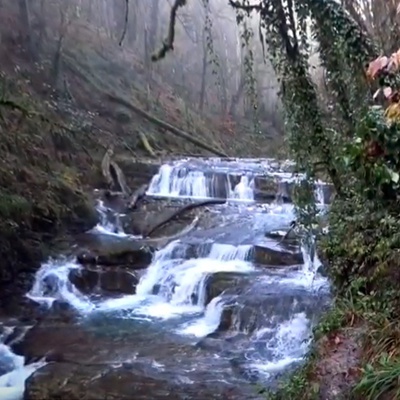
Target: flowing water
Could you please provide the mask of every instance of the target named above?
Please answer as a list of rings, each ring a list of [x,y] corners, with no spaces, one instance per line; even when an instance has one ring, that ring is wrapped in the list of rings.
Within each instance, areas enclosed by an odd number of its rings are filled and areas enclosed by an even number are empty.
[[[147,195],[157,201],[168,199],[171,203],[182,200],[221,198],[228,201],[209,208],[214,225],[205,228],[201,226],[156,252],[150,265],[141,274],[134,293],[114,295],[81,292],[69,279],[71,271],[84,269],[72,257],[46,261],[37,273],[33,286],[27,296],[50,311],[56,303],[70,305],[80,317],[74,324],[80,333],[90,334],[90,345],[72,344],[69,357],[82,358],[95,356],[103,361],[119,366],[129,363],[140,377],[155,379],[158,386],[144,388],[142,399],[178,399],[229,398],[258,398],[252,385],[256,383],[269,387],[283,373],[300,362],[308,351],[311,329],[329,299],[327,281],[316,272],[321,263],[297,243],[283,243],[282,237],[295,217],[289,194],[278,189],[301,178],[290,173],[290,163],[280,164],[273,160],[184,159],[163,165],[150,183]],[[24,363],[24,357],[13,354],[9,343],[0,345],[0,398],[18,398],[22,393],[24,380],[45,363],[42,358],[30,363]],[[124,233],[120,215],[99,202],[100,222],[89,234],[103,241],[134,241],[137,237]],[[315,197],[322,210],[327,202],[324,183],[316,182]],[[133,383],[129,380],[112,391],[129,394]],[[278,188],[274,200],[266,192],[272,187]],[[178,385],[180,389],[172,395],[169,385]],[[68,352],[68,344],[59,344]],[[226,395],[228,389],[233,391],[230,397]],[[4,330],[2,341],[8,336]],[[65,335],[70,335],[68,326]]]

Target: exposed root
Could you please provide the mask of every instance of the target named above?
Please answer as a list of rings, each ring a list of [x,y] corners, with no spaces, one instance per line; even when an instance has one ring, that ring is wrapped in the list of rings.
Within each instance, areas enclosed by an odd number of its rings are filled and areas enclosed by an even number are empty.
[[[156,155],[148,140],[146,136],[143,132],[139,131],[139,135],[142,143],[144,147],[147,151],[152,157],[156,157]]]

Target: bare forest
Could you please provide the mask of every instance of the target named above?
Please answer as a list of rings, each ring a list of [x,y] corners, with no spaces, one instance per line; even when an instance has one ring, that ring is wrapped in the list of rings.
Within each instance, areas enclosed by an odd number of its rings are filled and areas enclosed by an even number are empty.
[[[53,103],[58,110],[68,103],[68,109],[76,108],[80,114],[84,110],[109,117],[117,101],[111,104],[108,94],[127,101],[154,117],[194,136],[216,137],[217,145],[224,149],[236,133],[246,142],[253,138],[263,138],[264,149],[272,143],[281,143],[284,131],[282,109],[278,94],[279,87],[267,54],[259,38],[259,22],[257,18],[247,18],[244,23],[237,24],[238,13],[223,0],[210,2],[201,0],[191,1],[177,14],[174,51],[158,62],[152,61],[152,57],[159,49],[168,32],[173,1],[149,0],[124,1],[92,0],[44,0],[38,1],[22,0],[15,2],[3,0],[0,4],[0,51],[4,72],[28,78],[36,93]],[[145,136],[145,146],[151,154],[162,150],[156,135],[144,126],[141,130],[135,123],[140,141]],[[103,128],[129,134],[132,128],[127,126],[123,115],[117,110],[112,116],[117,122],[107,127],[101,122]]]

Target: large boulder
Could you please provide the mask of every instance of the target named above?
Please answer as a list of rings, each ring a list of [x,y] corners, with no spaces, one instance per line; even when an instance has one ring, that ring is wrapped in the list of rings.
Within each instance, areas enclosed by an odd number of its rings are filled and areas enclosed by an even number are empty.
[[[249,281],[249,276],[242,274],[238,273],[226,272],[219,272],[208,276],[206,283],[206,288],[205,305],[209,304],[213,299],[219,296],[224,292],[230,288],[230,293],[235,292],[239,292],[246,286]]]
[[[255,264],[266,266],[296,266],[304,263],[303,256],[301,252],[294,252],[282,250],[282,251],[265,246],[261,245],[257,245],[253,247],[252,254],[252,259]]]
[[[146,268],[151,263],[154,252],[153,248],[142,243],[129,241],[122,241],[111,246],[93,250],[84,251],[77,255],[77,262],[83,265],[123,266],[134,270]]]
[[[91,268],[72,269],[69,274],[69,281],[81,292],[87,294],[91,294],[95,292],[103,292],[129,294],[135,294],[137,285],[140,278],[138,271],[131,271],[126,268],[118,267],[93,267]]]

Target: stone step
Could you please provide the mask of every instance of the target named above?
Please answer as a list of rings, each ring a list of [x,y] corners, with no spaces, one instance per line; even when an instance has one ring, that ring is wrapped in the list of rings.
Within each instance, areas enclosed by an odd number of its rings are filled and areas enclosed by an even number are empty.
[[[82,293],[87,295],[98,294],[102,295],[125,294],[136,294],[136,287],[144,271],[134,271],[121,267],[87,267],[89,268],[72,269],[70,272],[68,277],[70,282]]]

